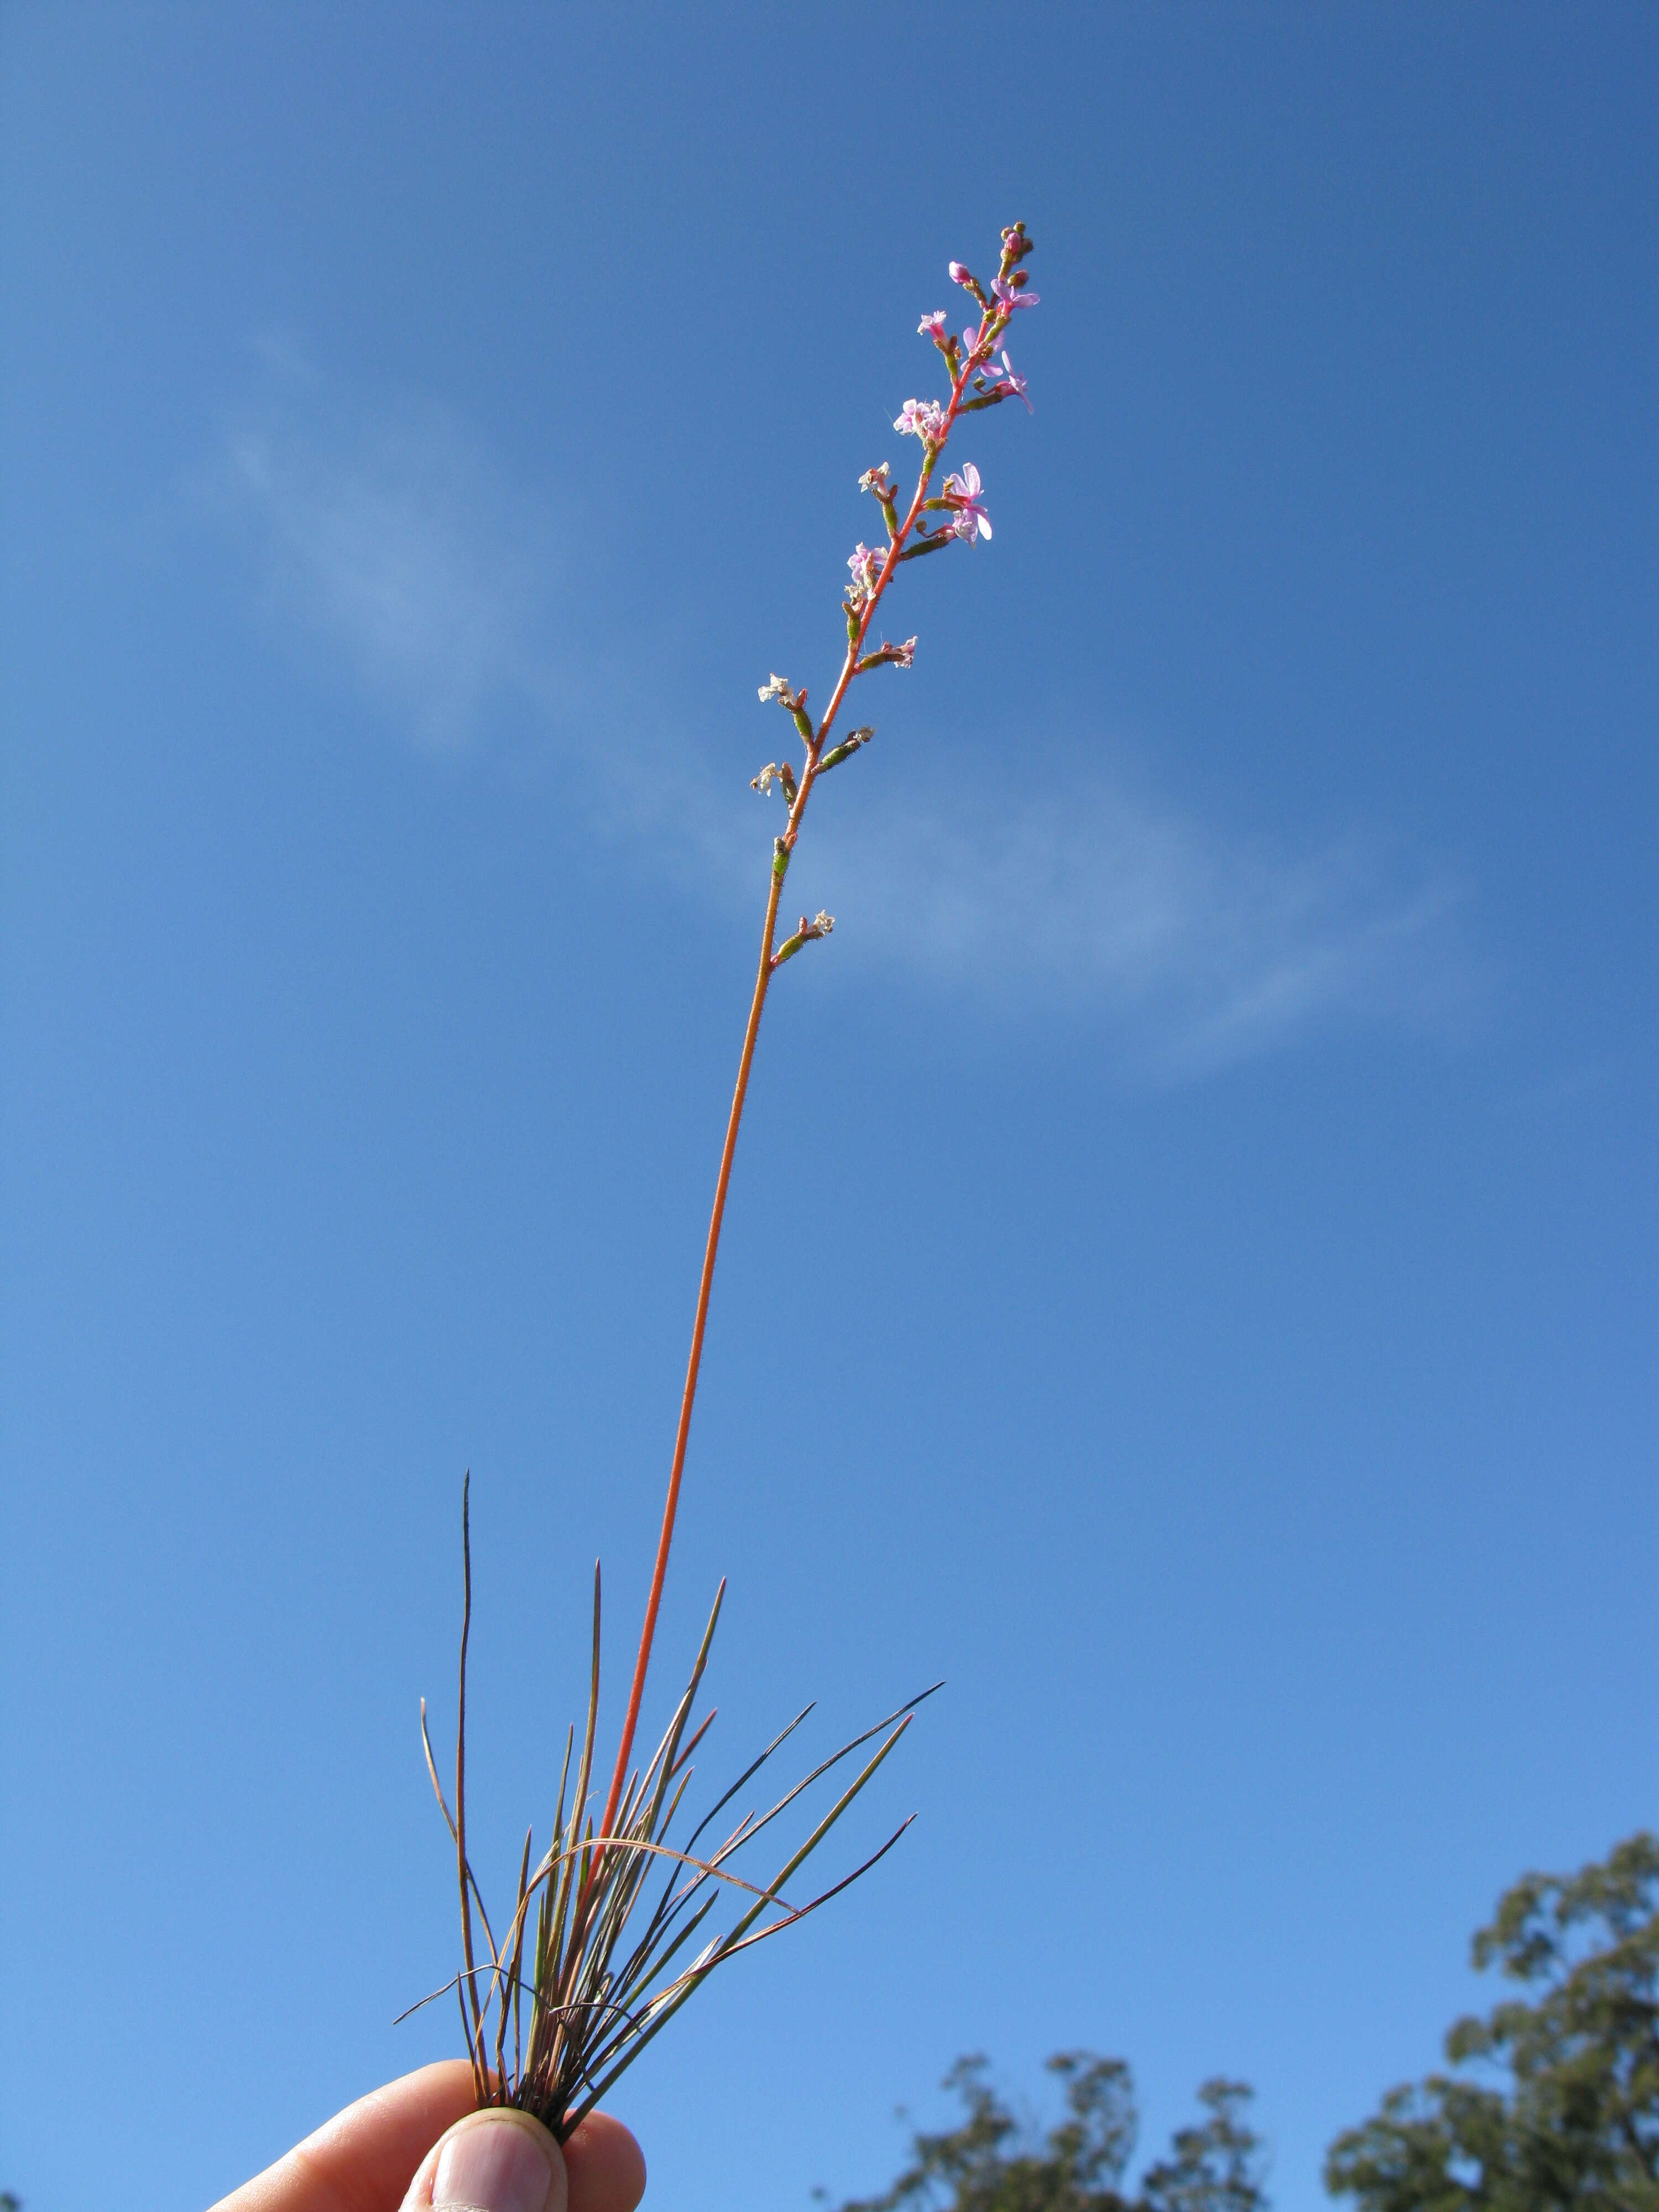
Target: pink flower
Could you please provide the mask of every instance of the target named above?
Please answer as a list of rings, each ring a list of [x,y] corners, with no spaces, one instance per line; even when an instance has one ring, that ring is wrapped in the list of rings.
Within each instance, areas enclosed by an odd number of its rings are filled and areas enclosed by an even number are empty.
[[[1016,289],[1001,277],[994,282],[993,293],[1006,312],[1034,307],[1040,303],[1040,295],[1023,288]]]
[[[856,604],[873,592],[884,557],[884,550],[867,547],[860,541],[848,562],[851,575],[849,598]]]
[[[949,264],[948,272],[951,281],[960,285],[964,285],[971,282],[971,273],[965,265],[953,259]]]
[[[1035,411],[1027,394],[1026,379],[1014,370],[1006,349],[1001,353],[1002,379],[996,388],[1002,396],[1019,396],[1030,412]]]
[[[980,497],[982,487],[978,471],[973,464],[965,464],[959,476],[954,473],[945,479],[944,495],[955,512],[951,527],[957,536],[971,543],[976,542],[976,535],[989,541],[994,532]]]
[[[919,334],[930,338],[937,344],[944,344],[946,335],[945,329],[946,315],[945,310],[939,310],[923,317],[918,325]]]
[[[895,649],[895,665],[908,670],[913,665],[918,638],[914,635]]]
[[[945,435],[944,410],[938,402],[921,402],[912,398],[905,402],[899,416],[895,419],[894,428],[902,434],[918,435],[926,444],[938,446],[943,442]]]

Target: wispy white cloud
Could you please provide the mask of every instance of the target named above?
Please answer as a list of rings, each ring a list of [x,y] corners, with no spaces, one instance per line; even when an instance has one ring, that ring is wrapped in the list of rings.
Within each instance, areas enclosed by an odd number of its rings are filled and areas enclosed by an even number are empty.
[[[853,925],[838,935],[838,951],[855,958],[867,934],[871,955],[959,985],[1109,1015],[1133,1041],[1137,1062],[1171,1073],[1200,1071],[1247,1056],[1322,1020],[1456,1029],[1471,1013],[1476,986],[1458,886],[1445,878],[1405,879],[1358,836],[1299,857],[1213,829],[1103,775],[1066,797],[1006,808],[982,793],[924,807],[901,806],[860,824],[855,837],[833,820],[819,836],[814,880],[834,884]]]
[[[878,967],[1002,1001],[1042,1001],[1112,1021],[1142,1068],[1187,1074],[1241,1060],[1316,1025],[1376,1022],[1455,1032],[1480,996],[1458,886],[1446,878],[1404,869],[1358,835],[1301,854],[1200,822],[1124,778],[1097,773],[1057,799],[1010,805],[1006,793],[957,779],[945,795],[821,815],[798,871],[843,916],[834,953],[838,969]],[[615,777],[615,726],[660,726],[627,710],[643,672],[604,661],[563,618],[561,588],[574,536],[511,490],[489,456],[450,419],[413,407],[353,427],[325,391],[289,362],[283,392],[228,431],[212,480],[214,510],[245,538],[265,617],[332,659],[417,744],[450,750],[480,742],[507,715],[561,754],[575,798],[601,833],[647,841],[664,872],[722,902],[750,899],[770,815],[749,793],[721,793],[687,748],[629,736],[634,776]]]
[[[550,624],[567,550],[548,518],[513,492],[485,453],[451,419],[431,409],[406,404],[371,422],[350,422],[337,407],[301,404],[316,381],[293,356],[281,357],[280,394],[246,411],[229,430],[204,489],[214,512],[241,536],[252,559],[260,610],[269,620],[332,657],[417,744],[448,750],[478,739],[504,705],[545,700]]]

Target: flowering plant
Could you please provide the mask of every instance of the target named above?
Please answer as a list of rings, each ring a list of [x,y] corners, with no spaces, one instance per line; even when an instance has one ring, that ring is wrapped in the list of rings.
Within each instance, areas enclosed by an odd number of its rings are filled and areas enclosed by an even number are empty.
[[[519,2106],[567,2138],[611,2084],[717,1966],[815,1910],[891,1848],[902,1827],[863,1866],[808,1903],[792,1905],[783,1890],[891,1751],[921,1699],[912,1699],[825,1759],[763,1814],[745,1814],[720,1841],[696,1849],[712,1824],[804,1718],[798,1716],[711,1808],[682,1847],[665,1840],[691,1779],[690,1759],[714,1716],[693,1726],[693,1714],[725,1589],[722,1582],[688,1683],[658,1748],[639,1771],[629,1766],[672,1546],[725,1206],[762,1014],[776,971],[835,925],[823,910],[778,940],[782,890],[817,781],[866,746],[875,732],[867,724],[831,741],[850,686],[881,667],[911,668],[918,641],[870,642],[877,610],[902,564],[959,541],[971,546],[993,538],[979,469],[967,462],[933,491],[937,466],[960,416],[1018,397],[1030,409],[1025,383],[1000,346],[1015,315],[1038,305],[1024,265],[1033,243],[1020,223],[1003,230],[998,273],[987,289],[962,263],[950,263],[950,277],[971,296],[979,318],[957,336],[944,309],[923,316],[918,327],[943,358],[951,386],[945,400],[906,400],[893,427],[920,440],[922,460],[907,505],[885,461],[859,478],[882,514],[884,541],[854,547],[842,601],[847,646],[826,709],[815,723],[805,690],[774,672],[758,696],[785,709],[805,749],[802,763],[769,762],[752,781],[757,792],[781,791],[788,816],[773,846],[760,958],[718,1173],[659,1539],[623,1723],[601,1814],[592,1814],[599,1666],[599,1578],[596,1566],[589,1701],[580,1753],[568,1734],[550,1846],[532,1869],[531,1834],[526,1836],[513,1915],[496,1937],[467,1855],[465,1798],[466,1658],[471,1607],[470,1534],[464,1491],[463,1547],[465,1590],[453,1812],[446,1799],[421,1714],[428,1771],[455,1848],[462,1921],[462,1967],[453,1980],[479,2102]],[[733,1870],[735,1856],[823,1775],[878,1736],[882,1741],[774,1877],[759,1885]],[[726,1896],[738,1902],[736,1918],[673,1971],[673,1963]]]

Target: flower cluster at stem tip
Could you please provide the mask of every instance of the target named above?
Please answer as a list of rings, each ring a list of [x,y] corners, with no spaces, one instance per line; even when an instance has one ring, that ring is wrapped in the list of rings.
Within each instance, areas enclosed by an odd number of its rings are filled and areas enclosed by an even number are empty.
[[[859,542],[848,559],[848,580],[842,599],[848,640],[847,659],[823,720],[815,728],[805,695],[775,672],[758,692],[762,702],[778,702],[791,714],[806,749],[806,762],[799,775],[788,766],[771,763],[752,782],[763,794],[778,784],[791,813],[774,867],[781,882],[811,784],[819,774],[838,764],[873,734],[866,729],[826,750],[830,728],[851,680],[884,665],[911,668],[918,640],[867,647],[872,618],[899,564],[953,542],[975,544],[994,536],[979,470],[969,461],[946,477],[937,494],[932,489],[934,470],[959,416],[1017,398],[1031,412],[1026,378],[1015,369],[1003,340],[1015,315],[1040,304],[1023,265],[1033,244],[1021,222],[1003,230],[998,273],[985,288],[965,264],[952,259],[948,274],[978,307],[978,319],[956,334],[945,308],[923,314],[917,328],[941,356],[951,380],[947,398],[907,398],[893,424],[898,434],[917,437],[923,454],[913,496],[902,512],[899,486],[887,461],[863,471],[858,489],[874,496],[885,526],[885,543]],[[787,950],[829,931],[828,916],[811,925],[803,920]]]

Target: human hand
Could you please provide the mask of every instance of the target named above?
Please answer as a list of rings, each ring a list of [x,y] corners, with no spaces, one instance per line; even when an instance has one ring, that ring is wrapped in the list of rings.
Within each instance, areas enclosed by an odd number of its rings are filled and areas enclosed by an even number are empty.
[[[495,2108],[477,2110],[472,2071],[465,2061],[434,2063],[397,2080],[346,2108],[270,2167],[220,2202],[211,2212],[634,2212],[646,2185],[644,2159],[629,2130],[604,2113],[592,2113],[562,2147],[527,2114]]]

